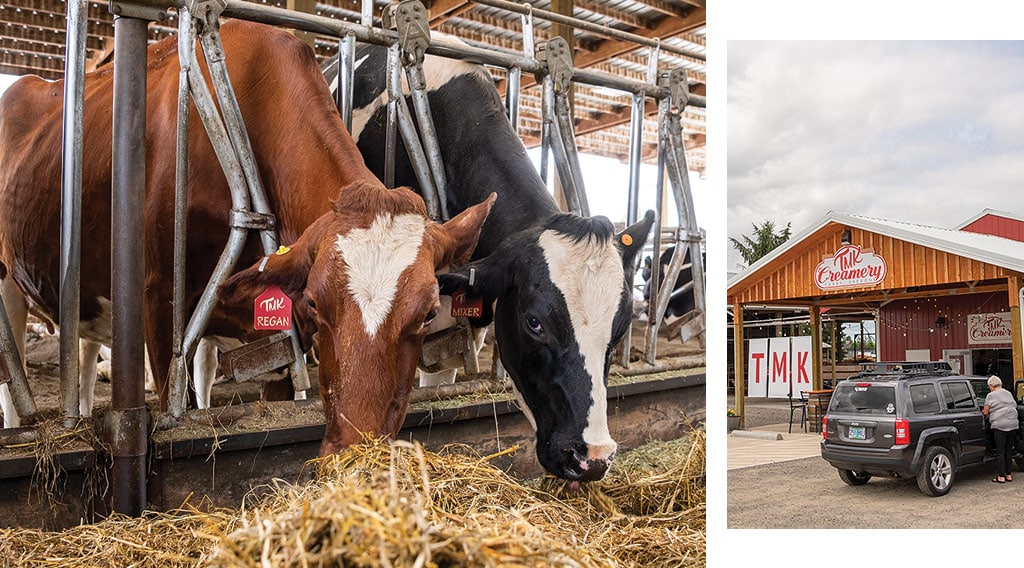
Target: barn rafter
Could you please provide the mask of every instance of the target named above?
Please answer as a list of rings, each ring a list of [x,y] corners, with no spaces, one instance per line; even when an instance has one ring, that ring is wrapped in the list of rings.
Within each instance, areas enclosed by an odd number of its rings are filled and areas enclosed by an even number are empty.
[[[692,54],[706,53],[705,0],[527,0],[534,9],[568,14],[591,24],[661,42],[667,48],[681,48]],[[0,74],[34,74],[53,80],[63,76],[66,0],[5,0],[0,6]],[[523,44],[521,14],[466,0],[424,0],[432,29],[462,38],[473,45],[491,46],[507,51],[522,52]],[[619,158],[627,155],[631,106],[627,94],[612,95],[582,85],[576,89],[574,116],[580,151]],[[575,66],[644,81],[652,47],[606,36],[591,30],[577,29],[574,33]],[[87,6],[88,26],[86,42],[87,71],[110,61],[113,48],[113,16],[109,13],[108,0],[90,0]],[[523,118],[520,127],[529,146],[539,140],[540,91],[532,74],[522,76],[521,101]],[[661,50],[658,56],[661,70],[683,67],[692,92],[705,95],[706,67],[704,59]],[[703,172],[704,109],[689,109],[683,122],[691,168]],[[304,3],[307,8],[324,17],[359,22],[361,15],[361,0],[318,0]],[[169,20],[149,24],[149,41],[156,41],[176,32],[173,11]],[[539,44],[549,39],[559,26],[536,16],[533,21],[535,42]],[[338,39],[318,35],[313,40],[318,58],[328,58],[336,52]],[[378,24],[387,0],[374,0],[374,18]],[[492,70],[499,92],[504,93],[504,70]],[[288,9],[288,0],[261,0],[266,4]],[[644,113],[652,117],[657,108],[649,102]],[[653,138],[645,137],[645,144],[656,142],[656,131]],[[654,155],[645,147],[645,155],[652,160]]]

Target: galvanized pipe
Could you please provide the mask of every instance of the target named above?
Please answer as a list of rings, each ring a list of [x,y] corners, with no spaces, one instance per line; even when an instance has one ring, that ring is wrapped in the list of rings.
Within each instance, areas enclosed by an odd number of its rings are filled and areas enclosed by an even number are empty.
[[[383,182],[386,188],[393,188],[395,184],[395,162],[397,154],[398,106],[401,99],[400,53],[398,44],[392,44],[389,48],[386,66],[388,98],[387,108],[384,176]]]
[[[26,379],[25,371],[10,324],[4,303],[0,300],[0,362],[3,366],[4,380],[0,380],[0,384],[7,382],[10,394],[18,416],[24,419],[30,419],[36,414],[37,410]]]
[[[231,195],[233,210],[249,211],[249,195],[240,164],[233,152],[229,151],[228,134],[216,110],[213,99],[199,66],[194,41],[179,41],[179,60],[187,62],[190,91],[199,115],[204,125],[227,181]],[[216,302],[216,288],[232,273],[241,254],[248,236],[247,228],[231,227],[225,248],[185,330],[179,365],[191,359],[208,323]],[[175,418],[180,418],[185,405],[185,388],[182,382],[169,400],[169,409]]]
[[[83,103],[86,47],[87,0],[68,0],[67,5],[67,22],[64,97],[63,130],[60,272],[59,352],[61,404],[65,427],[70,428],[76,424],[80,415],[79,324],[80,314],[81,250],[82,162],[84,101]]]
[[[579,215],[590,217],[589,205],[586,193],[585,186],[576,145],[572,116],[572,110],[567,97],[563,93],[556,97],[556,123],[564,150],[563,160],[571,171],[574,182],[570,189],[575,193],[575,200],[579,209]]]
[[[631,112],[629,151],[629,184],[627,200],[626,222],[627,226],[636,222],[638,218],[639,191],[640,187],[639,181],[642,162],[642,144],[645,104],[645,97],[634,94],[632,103]]]
[[[172,327],[174,354],[172,360],[172,377],[169,387],[169,406],[173,415],[179,418],[185,405],[187,373],[186,362],[182,349],[185,323],[185,290],[187,222],[188,131],[190,111],[189,81],[190,57],[178,58],[180,62],[177,116],[174,218],[174,241]],[[178,10],[178,41],[194,47],[195,37],[195,27],[193,18],[186,7]],[[187,53],[188,51],[179,46],[179,53]]]
[[[205,30],[200,36],[204,57],[208,64],[215,92],[232,147],[239,162],[248,187],[252,210],[263,215],[270,215],[272,212],[260,179],[248,135],[226,67],[223,49],[218,31],[214,28]],[[278,249],[278,241],[275,230],[261,230],[260,234],[264,254],[270,254]]]
[[[576,172],[570,164],[570,157],[566,136],[571,136],[571,132],[567,133],[563,129],[564,124],[560,117],[553,83],[550,76],[546,76],[543,83],[544,95],[544,101],[543,112],[545,116],[545,122],[551,121],[551,147],[555,160],[555,164],[561,183],[562,192],[568,210],[576,214],[589,216],[588,212],[583,214],[583,205],[579,199],[580,192],[575,188],[583,182],[575,177]]]
[[[394,187],[394,170],[397,157],[397,140],[399,131],[416,178],[420,186],[420,193],[425,203],[428,214],[432,219],[439,219],[440,209],[435,192],[427,158],[422,147],[403,93],[399,47],[395,45],[389,49],[387,64],[388,120],[385,166],[385,178],[390,175],[390,183],[385,180],[386,187]],[[396,132],[392,133],[392,127]]]
[[[254,211],[262,215],[271,216],[272,212],[256,166],[254,154],[228,73],[222,44],[217,28],[209,25],[200,36],[205,58],[210,70],[211,76],[231,145],[240,164],[247,184],[249,198]],[[302,393],[311,388],[297,331],[293,328],[288,331],[295,357],[289,367],[293,386],[297,393]],[[276,251],[279,243],[276,228],[264,229],[259,231],[264,253],[268,255]],[[216,280],[218,285],[224,280]]]
[[[521,76],[521,69],[517,68],[510,68],[508,72],[506,84],[506,113],[514,131],[518,132],[519,120],[519,109]]]
[[[639,177],[642,160],[642,141],[645,97],[641,95],[634,95],[631,110],[630,140],[629,149],[629,183],[627,199],[626,227],[636,223],[638,216],[639,188]],[[632,325],[627,328],[623,341],[623,348],[619,365],[629,369],[632,340]],[[632,284],[641,255],[638,255],[631,271],[626,275],[632,289]]]
[[[351,135],[352,124],[354,78],[356,42],[354,34],[348,32],[340,39],[337,63],[338,67],[337,83],[337,106],[347,130]]]
[[[115,512],[133,516],[141,515],[146,503],[146,480],[147,418],[144,385],[145,374],[143,328],[144,264],[144,227],[146,135],[146,76],[147,20],[117,16],[114,21],[113,127],[111,248],[112,358],[111,438],[113,506]]]
[[[446,185],[446,173],[426,92],[426,86],[421,67],[406,67],[407,76],[411,89],[413,106],[420,132],[420,139],[424,148],[433,184],[433,197],[439,216],[430,215],[435,220],[446,221],[450,218],[447,210]],[[424,188],[422,193],[426,194],[428,190]]]
[[[672,143],[667,157],[669,164],[668,172],[672,183],[673,193],[680,212],[679,227],[687,230],[686,239],[690,253],[695,308],[701,312],[702,317],[706,317],[706,303],[704,273],[704,265],[700,247],[699,230],[693,205],[691,191],[679,116],[674,114],[669,117],[669,122],[666,126],[668,136]],[[681,242],[684,235],[680,234]]]
[[[253,3],[246,0],[226,0],[226,7],[222,15],[275,25],[283,25],[299,30],[337,37],[352,33],[358,41],[388,47],[398,41],[397,31],[370,27],[325,17],[299,13],[267,5]],[[499,51],[432,39],[426,53],[448,58],[507,68],[519,67],[525,73],[543,73],[547,68],[533,57],[513,55]],[[640,93],[658,100],[669,96],[666,88],[602,72],[576,68],[573,77],[573,82],[616,89],[631,93]],[[705,107],[707,102],[703,96],[690,95],[690,106]]]
[[[653,365],[656,357],[657,347],[657,335],[664,312],[665,307],[660,300],[659,291],[664,283],[660,275],[661,236],[663,200],[665,182],[667,154],[667,149],[664,139],[659,139],[657,160],[656,205],[656,217],[655,228],[652,246],[653,252],[648,312],[647,343],[645,353],[645,359],[647,363]],[[669,111],[670,99],[665,99],[659,102],[659,125],[665,124]]]

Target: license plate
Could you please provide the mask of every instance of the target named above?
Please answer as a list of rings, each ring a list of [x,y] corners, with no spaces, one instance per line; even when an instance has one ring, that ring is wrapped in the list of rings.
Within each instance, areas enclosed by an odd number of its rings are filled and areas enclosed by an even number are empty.
[[[849,427],[848,436],[850,439],[857,440],[863,440],[866,438],[865,431],[865,427],[856,427],[852,426]]]

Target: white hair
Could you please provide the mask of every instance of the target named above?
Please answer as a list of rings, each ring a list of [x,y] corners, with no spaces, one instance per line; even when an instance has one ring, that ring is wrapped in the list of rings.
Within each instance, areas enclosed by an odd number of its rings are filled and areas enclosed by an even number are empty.
[[[1002,380],[997,376],[992,375],[987,381],[988,386],[993,387],[999,386],[1000,388],[1002,385]]]

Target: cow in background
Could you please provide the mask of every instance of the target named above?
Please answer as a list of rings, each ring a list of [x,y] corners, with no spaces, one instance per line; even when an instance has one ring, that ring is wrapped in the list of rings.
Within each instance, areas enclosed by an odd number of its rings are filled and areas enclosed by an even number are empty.
[[[275,214],[281,242],[291,244],[284,254],[263,255],[258,235],[250,235],[238,265],[243,266],[219,288],[223,304],[212,314],[208,335],[253,339],[253,299],[271,284],[279,287],[294,301],[296,325],[306,346],[316,332],[321,355],[320,390],[324,399],[327,429],[320,453],[330,453],[361,438],[363,432],[394,435],[402,423],[423,340],[439,307],[436,268],[467,262],[495,198],[486,196],[444,225],[428,221],[422,199],[407,188],[387,190],[365,166],[333,103],[310,48],[290,34],[261,24],[230,20],[221,29],[225,58],[270,205]],[[8,311],[25,310],[28,302],[52,321],[57,319],[59,246],[53,227],[59,225],[63,83],[27,77],[14,84],[0,102],[0,273],[5,291],[18,290],[23,300],[3,294]],[[176,37],[152,45],[148,50],[144,329],[162,408],[167,404],[167,376],[171,359],[172,240],[178,64]],[[81,335],[94,342],[110,343],[111,128],[112,68],[108,66],[88,75],[85,82],[85,148],[83,172]],[[204,128],[191,128],[190,133],[186,306],[194,306],[227,241],[231,203],[227,184]],[[17,422],[9,405],[5,404],[5,423]],[[192,124],[201,124],[193,108]],[[24,327],[12,331],[23,338]]]
[[[673,290],[664,313],[664,321],[669,327],[680,318],[696,309],[695,297],[692,286],[682,289],[685,285],[692,282],[692,270],[690,266],[690,251],[687,246],[684,256],[683,266],[678,275],[673,286]],[[641,314],[641,319],[647,319],[652,283],[652,260],[646,256],[642,273],[645,284],[643,290],[643,297],[645,305]],[[667,247],[660,257],[659,281],[666,272],[676,249],[675,245]]]
[[[584,217],[560,212],[508,120],[492,79],[482,66],[427,55],[424,65],[429,100],[445,169],[448,212],[461,212],[492,190],[500,196],[484,226],[471,264],[439,276],[443,293],[451,294],[461,290],[484,300],[484,317],[472,320],[480,347],[483,329],[493,320],[501,361],[511,377],[520,406],[536,430],[538,461],[552,474],[568,480],[598,480],[607,472],[617,447],[608,430],[606,386],[612,352],[632,321],[630,282],[635,260],[653,224],[653,212],[618,236],[606,217]],[[371,171],[382,177],[385,159],[386,87],[386,48],[360,44],[356,56],[352,132]],[[418,184],[401,141],[397,156],[395,183],[414,187]],[[327,82],[337,85],[336,59],[324,65]]]

